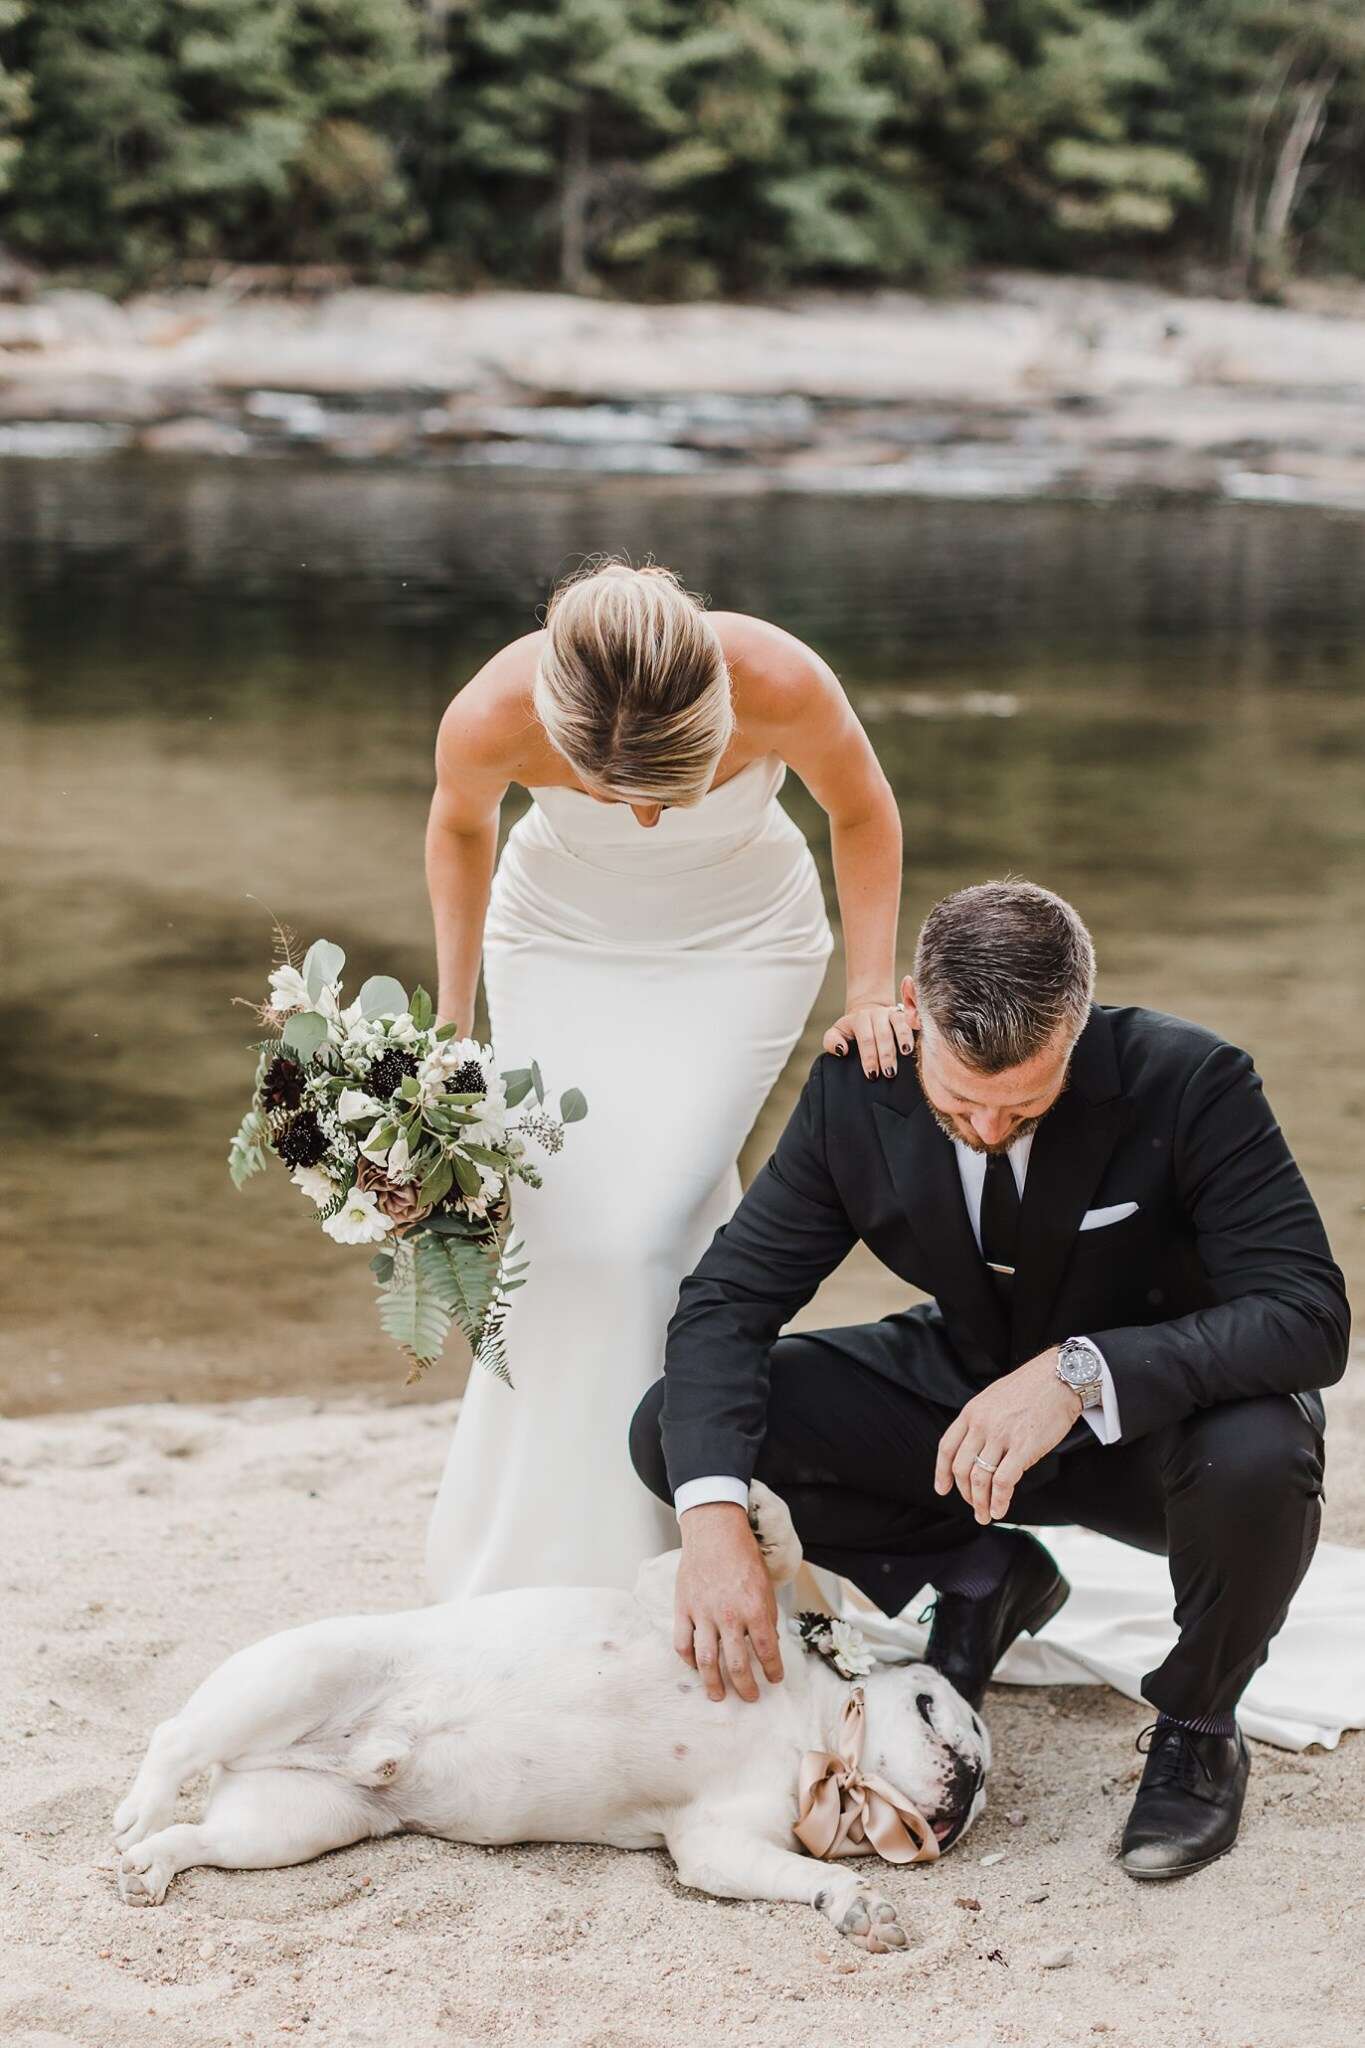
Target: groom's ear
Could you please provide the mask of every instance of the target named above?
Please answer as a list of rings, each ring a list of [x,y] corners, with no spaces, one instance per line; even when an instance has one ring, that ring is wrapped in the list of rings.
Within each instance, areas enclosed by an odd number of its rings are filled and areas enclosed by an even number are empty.
[[[912,976],[906,975],[901,982],[900,997],[912,1029],[918,1032],[921,1027],[921,1019],[917,1004],[915,984]]]

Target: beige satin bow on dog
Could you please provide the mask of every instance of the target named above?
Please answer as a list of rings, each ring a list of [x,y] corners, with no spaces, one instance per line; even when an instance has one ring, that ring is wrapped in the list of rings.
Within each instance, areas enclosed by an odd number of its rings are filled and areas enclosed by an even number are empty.
[[[854,1686],[843,1706],[837,1736],[838,1752],[811,1750],[803,1756],[799,1784],[800,1812],[793,1831],[811,1855],[828,1860],[875,1852],[891,1863],[909,1863],[938,1858],[940,1851],[931,1826],[918,1810],[884,1779],[860,1772],[865,1720],[863,1688]]]

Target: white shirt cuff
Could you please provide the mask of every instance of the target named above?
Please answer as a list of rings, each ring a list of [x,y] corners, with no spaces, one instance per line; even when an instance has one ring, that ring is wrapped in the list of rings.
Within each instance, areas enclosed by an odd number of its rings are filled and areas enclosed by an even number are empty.
[[[1119,1441],[1121,1434],[1120,1418],[1116,1390],[1110,1370],[1098,1346],[1086,1336],[1073,1340],[1084,1345],[1099,1360],[1101,1368],[1101,1403],[1083,1409],[1083,1416],[1101,1443],[1109,1445]]]
[[[691,1508],[717,1502],[729,1502],[748,1509],[749,1487],[737,1478],[715,1474],[682,1483],[676,1490],[674,1500],[675,1513],[679,1518]]]

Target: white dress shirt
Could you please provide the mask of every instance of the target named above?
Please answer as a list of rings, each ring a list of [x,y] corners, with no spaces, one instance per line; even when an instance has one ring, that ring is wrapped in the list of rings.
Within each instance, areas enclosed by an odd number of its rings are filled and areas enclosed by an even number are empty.
[[[748,1487],[734,1476],[710,1475],[685,1482],[676,1490],[674,1506],[678,1517],[695,1506],[723,1501],[747,1507]],[[963,1193],[976,1242],[980,1250],[980,1215],[988,1156],[954,1140],[954,1146]],[[1088,1337],[1077,1340],[1089,1344],[1101,1363],[1102,1402],[1081,1411],[1101,1443],[1112,1444],[1120,1438],[1120,1422],[1116,1391],[1108,1365],[1099,1350]],[[1034,1134],[1030,1133],[1011,1145],[1007,1154],[1022,1201]]]

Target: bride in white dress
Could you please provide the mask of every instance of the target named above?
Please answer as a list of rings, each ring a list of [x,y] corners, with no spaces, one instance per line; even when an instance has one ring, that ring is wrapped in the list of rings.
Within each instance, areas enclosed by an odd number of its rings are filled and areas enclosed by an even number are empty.
[[[776,800],[789,764],[829,814],[847,969],[846,998],[823,1046],[890,1072],[912,1041],[893,991],[902,848],[896,804],[865,734],[829,666],[794,637],[754,617],[704,611],[667,570],[609,563],[559,587],[540,630],[501,650],[455,698],[441,724],[427,857],[439,966],[439,1014],[470,1028],[481,956],[494,1045],[503,1069],[542,1060],[548,1091],[581,1087],[590,1108],[537,1190],[516,1189],[514,1223],[530,1259],[529,1283],[515,1295],[506,1328],[512,1388],[483,1372],[471,1375],[431,1522],[427,1558],[430,1596],[446,1600],[532,1584],[631,1585],[640,1561],[677,1542],[675,1521],[633,1474],[626,1443],[633,1408],[661,1370],[665,1331],[681,1281],[738,1201],[737,1154],[820,993],[832,942],[819,877],[802,835]],[[500,801],[513,782],[533,795],[494,869]]]

